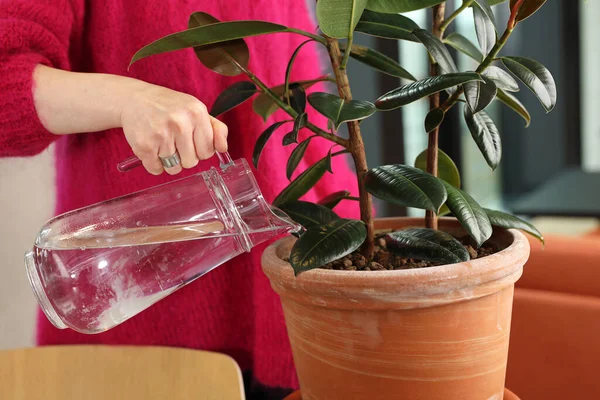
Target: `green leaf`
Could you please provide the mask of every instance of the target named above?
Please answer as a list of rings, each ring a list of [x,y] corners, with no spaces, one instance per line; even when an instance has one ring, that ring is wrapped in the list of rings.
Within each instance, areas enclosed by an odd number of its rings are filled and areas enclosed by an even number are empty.
[[[488,19],[492,21],[494,25],[495,25],[495,17],[493,11],[490,6],[492,5],[489,0],[474,0],[475,5],[479,7],[486,15]],[[495,26],[494,27],[495,30]]]
[[[279,107],[267,94],[262,93],[253,100],[253,110],[262,117],[265,122]],[[329,76],[323,76],[318,78],[310,80],[305,80],[294,82],[300,84],[304,90],[319,82],[325,81],[329,80]],[[271,88],[271,89],[279,98],[285,93],[285,83]]]
[[[465,247],[456,239],[448,233],[441,231],[422,228],[412,228],[390,233],[385,236],[387,248],[394,253],[400,256],[442,264],[450,264],[469,261],[469,254]]]
[[[317,19],[320,29],[328,36],[334,38],[347,38],[351,32],[353,32],[366,6],[367,0],[318,0],[316,9]]]
[[[261,21],[233,21],[216,23],[186,30],[171,34],[157,40],[145,46],[136,52],[131,60],[130,65],[141,59],[154,55],[187,48],[209,45],[226,42],[247,37],[287,31],[287,27],[269,22]]]
[[[479,62],[483,61],[483,55],[479,49],[470,41],[465,37],[459,33],[453,32],[446,37],[443,42]]]
[[[510,214],[499,211],[492,210],[485,208],[484,209],[488,216],[492,225],[495,226],[510,229],[518,229],[523,231],[533,236],[539,240],[542,244],[546,244],[543,236],[537,228],[531,224],[517,217]]]
[[[319,200],[318,204],[322,205],[331,209],[332,209],[336,206],[344,199],[349,196],[350,196],[350,192],[346,190],[340,190],[342,191],[338,191],[326,196],[320,200]]]
[[[360,247],[364,241],[367,235],[366,227],[361,221],[346,219],[338,219],[332,221],[325,225],[307,230],[296,242],[291,250],[290,261],[296,275],[302,272],[317,268],[348,255]]]
[[[308,115],[305,113],[303,113],[298,115],[294,121],[293,129],[283,137],[282,144],[283,146],[287,146],[294,143],[297,143],[297,141],[299,130],[305,126],[308,120]]]
[[[273,203],[277,207],[282,204],[297,200],[309,191],[324,175],[327,171],[331,171],[331,159],[332,157],[331,152],[329,154],[308,168],[288,185],[276,198]]]
[[[256,87],[252,82],[246,81],[242,81],[233,84],[224,90],[216,99],[210,111],[210,115],[215,117],[225,112],[230,110],[251,98],[258,91]]]
[[[355,31],[379,37],[394,39],[399,39],[413,41],[417,41],[412,32],[420,27],[414,21],[400,14],[386,14],[365,10],[360,20],[355,29]]]
[[[302,47],[308,43],[313,41],[313,39],[310,39],[302,43],[296,48],[291,57],[286,68],[286,71],[284,85],[284,89],[283,93],[288,93],[290,90],[290,76],[293,64]],[[304,112],[304,108],[300,111],[296,111],[299,112]]]
[[[488,164],[494,171],[500,162],[502,150],[499,132],[493,121],[485,111],[481,111],[476,114],[473,114],[469,106],[465,104],[464,111],[464,117],[467,125],[475,142],[482,153]]]
[[[488,4],[491,6],[497,5],[507,1],[508,0],[488,0]]]
[[[443,90],[475,80],[481,80],[480,74],[472,72],[464,72],[462,73],[455,73],[432,77],[427,78],[407,85],[402,86],[389,92],[378,98],[375,104],[378,110],[389,111],[400,107]]]
[[[258,168],[259,159],[264,148],[269,139],[276,129],[285,123],[290,121],[280,121],[271,125],[260,135],[255,144],[253,152],[253,163],[256,168]]]
[[[359,45],[353,44],[350,56],[354,59],[379,71],[392,76],[415,81],[415,77],[403,68],[394,60],[375,50]],[[342,49],[345,51],[345,47],[341,44]]]
[[[552,110],[556,104],[557,98],[556,84],[551,74],[547,68],[535,60],[521,57],[502,57],[502,61],[506,67],[534,93],[548,113]]]
[[[301,84],[297,83],[292,83],[289,87],[288,96],[289,94],[289,103],[294,110],[299,114],[305,113],[307,99],[306,94],[304,89]],[[286,101],[288,100],[286,96]]]
[[[288,180],[290,180],[294,172],[299,164],[305,153],[312,138],[312,136],[305,140],[300,143],[292,152],[288,160],[286,170],[286,175]]]
[[[476,34],[483,55],[487,56],[496,43],[497,37],[497,32],[493,20],[489,16],[478,4],[473,3],[473,12]]]
[[[467,193],[457,188],[446,182],[444,182],[448,195],[446,204],[450,210],[459,221],[463,227],[475,241],[478,247],[479,247],[491,237],[493,230],[489,219],[486,213],[480,205]]]
[[[279,208],[296,222],[303,226],[306,229],[311,229],[328,223],[335,220],[339,219],[339,216],[329,208],[314,203],[302,201],[295,201],[290,203],[282,204]]]
[[[413,30],[413,35],[424,45],[435,62],[443,69],[444,73],[456,73],[458,70],[448,50],[441,40],[428,31],[421,29]]]
[[[518,12],[516,19],[517,22],[524,20],[534,14],[537,10],[543,6],[546,0],[525,0],[522,4]],[[511,0],[510,5],[511,11],[516,4],[518,0]]]
[[[460,174],[456,165],[452,159],[444,152],[438,148],[438,177],[458,188],[460,188],[461,184]],[[427,171],[427,150],[425,150],[419,154],[415,160],[415,167],[423,171]]]
[[[437,212],[446,200],[446,191],[440,180],[433,176],[416,168],[404,165],[398,164],[396,165],[388,165],[375,168],[367,172],[363,183],[367,191],[378,198],[395,204],[403,206],[429,210]]]
[[[466,100],[473,113],[477,113],[487,107],[495,99],[497,92],[497,88],[493,81],[483,76],[482,77],[483,81],[466,82],[463,86]]]
[[[498,67],[494,66],[488,66],[486,70],[483,73],[484,76],[494,82],[498,89],[502,89],[506,91],[514,92],[518,92],[520,89],[518,84],[516,80],[508,73],[502,69]]]
[[[408,12],[434,6],[441,3],[446,0],[368,0],[366,9],[378,12],[394,14]]]
[[[352,100],[347,102],[335,95],[322,92],[315,92],[308,95],[308,102],[313,108],[333,122],[336,130],[342,122],[344,122],[364,119],[376,112],[375,106],[371,103],[367,101]]]
[[[235,76],[243,73],[238,64],[244,68],[248,68],[249,54],[249,50],[243,38],[213,45],[202,46],[194,48],[195,53],[197,57],[205,66],[213,71],[226,76]],[[220,22],[218,19],[209,14],[202,12],[195,12],[189,17],[188,27],[189,29]]]
[[[431,109],[426,116],[424,124],[426,133],[430,133],[431,132],[440,126],[444,119],[445,113],[443,109],[439,108]]]
[[[526,124],[526,128],[530,126],[531,121],[531,117],[529,113],[523,104],[515,97],[509,93],[503,91],[503,90],[499,89],[497,95],[498,100],[499,100],[521,116],[525,120]]]

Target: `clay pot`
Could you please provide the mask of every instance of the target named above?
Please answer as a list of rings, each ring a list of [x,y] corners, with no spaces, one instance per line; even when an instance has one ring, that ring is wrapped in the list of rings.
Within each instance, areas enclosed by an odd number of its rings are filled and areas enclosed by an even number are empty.
[[[274,290],[280,295],[295,363],[304,400],[367,399],[440,400],[501,400],[503,396],[514,286],[529,255],[529,243],[521,233],[513,230],[496,230],[492,241],[503,250],[490,256],[462,263],[421,269],[386,271],[341,271],[317,269],[294,276],[291,266],[283,260],[289,253],[294,241],[293,237],[280,240],[269,247],[263,255],[262,264]],[[377,227],[383,229],[423,226],[422,219],[400,218],[377,220]],[[440,228],[455,235],[465,235],[455,219],[440,219]]]
[[[505,388],[504,395],[504,396],[502,400],[520,400],[516,395],[509,390]],[[304,400],[300,391],[296,391],[288,396],[283,400]]]

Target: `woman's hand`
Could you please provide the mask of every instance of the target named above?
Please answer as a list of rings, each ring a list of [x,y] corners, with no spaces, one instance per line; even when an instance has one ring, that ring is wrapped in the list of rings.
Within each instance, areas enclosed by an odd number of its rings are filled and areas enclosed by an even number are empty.
[[[165,171],[170,174],[177,174],[184,168],[193,168],[202,160],[212,157],[216,151],[221,152],[227,151],[227,135],[228,131],[226,125],[209,115],[206,106],[193,96],[151,84],[144,84],[133,90],[121,113],[121,122],[126,138],[134,153],[142,162],[148,172],[157,175]],[[178,151],[181,161],[180,165],[164,169],[160,157],[166,158]]]
[[[34,72],[34,100],[37,113],[43,125],[51,132],[58,135],[94,132],[115,128],[123,128],[127,140],[133,151],[150,173],[159,175],[164,170],[160,157],[171,157],[177,150],[181,160],[180,165],[166,169],[169,174],[179,173],[184,168],[191,168],[197,165],[199,160],[210,158],[214,153],[227,151],[227,126],[209,115],[205,105],[193,96],[134,79],[115,75],[94,73],[75,73],[38,65]]]

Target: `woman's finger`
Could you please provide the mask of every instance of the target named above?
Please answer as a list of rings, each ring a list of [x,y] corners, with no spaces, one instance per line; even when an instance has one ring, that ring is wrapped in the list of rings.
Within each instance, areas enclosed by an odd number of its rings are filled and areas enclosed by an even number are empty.
[[[193,121],[188,119],[185,123],[180,123],[179,126],[178,132],[175,136],[175,145],[181,160],[181,167],[188,169],[193,168],[198,165],[199,161],[194,142],[194,128]]]
[[[159,158],[169,158],[174,156],[177,151],[175,144],[174,136],[178,135],[165,135],[163,141],[160,146],[158,150],[158,159],[162,166],[162,160]],[[168,174],[173,175],[180,173],[182,171],[181,160],[176,166],[170,167],[163,166],[165,170]],[[178,154],[179,159],[182,157]]]
[[[217,119],[211,116],[210,119],[213,131],[213,141],[215,150],[221,153],[228,152],[228,145],[227,141],[228,133],[228,127],[224,123]]]
[[[193,137],[197,156],[201,160],[205,160],[211,158],[215,152],[213,141],[213,129],[207,114],[197,116]]]

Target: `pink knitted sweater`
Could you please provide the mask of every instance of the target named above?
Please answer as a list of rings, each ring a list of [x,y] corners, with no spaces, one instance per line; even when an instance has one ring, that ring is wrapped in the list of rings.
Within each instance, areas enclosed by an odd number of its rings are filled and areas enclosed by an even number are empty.
[[[315,29],[304,0],[31,0],[0,1],[0,157],[19,157],[35,155],[56,142],[57,214],[159,184],[174,179],[166,174],[154,178],[141,168],[127,173],[117,172],[116,163],[132,154],[121,129],[59,137],[46,131],[37,117],[32,97],[32,71],[37,63],[72,71],[109,73],[133,77],[194,95],[211,107],[219,92],[242,77],[231,78],[220,76],[202,66],[190,49],[144,59],[127,71],[128,62],[135,51],[159,37],[186,28],[188,16],[194,11],[205,11],[222,20],[261,19],[311,31]],[[251,254],[243,255],[175,293],[137,316],[110,331],[96,335],[83,335],[70,330],[57,330],[41,315],[39,319],[38,342],[42,345],[80,343],[155,345],[178,346],[224,352],[234,357],[244,370],[251,370],[260,382],[272,386],[295,387],[297,383],[280,303],[261,270],[259,261],[261,248]],[[304,38],[285,33],[247,39],[251,54],[250,69],[269,86],[283,83],[288,57]],[[256,138],[267,126],[251,109],[250,101],[222,117],[229,127],[230,152],[233,158],[250,159]],[[272,200],[286,184],[285,167],[292,145],[284,148],[279,144],[287,129],[282,129],[267,146],[261,160],[259,181],[267,199]],[[345,160],[338,156],[334,163],[335,176],[328,173],[306,198],[315,199],[337,190],[347,189],[356,194],[354,178]],[[306,46],[295,62],[292,79],[311,79],[321,74],[316,47]],[[330,143],[320,139],[312,141],[300,171],[327,153]],[[356,206],[349,202],[340,204],[336,210],[344,216],[356,217]],[[184,172],[182,176],[206,169],[211,162],[200,163],[196,170]],[[313,112],[309,118],[324,127],[323,120]],[[280,110],[267,123],[286,118]]]

